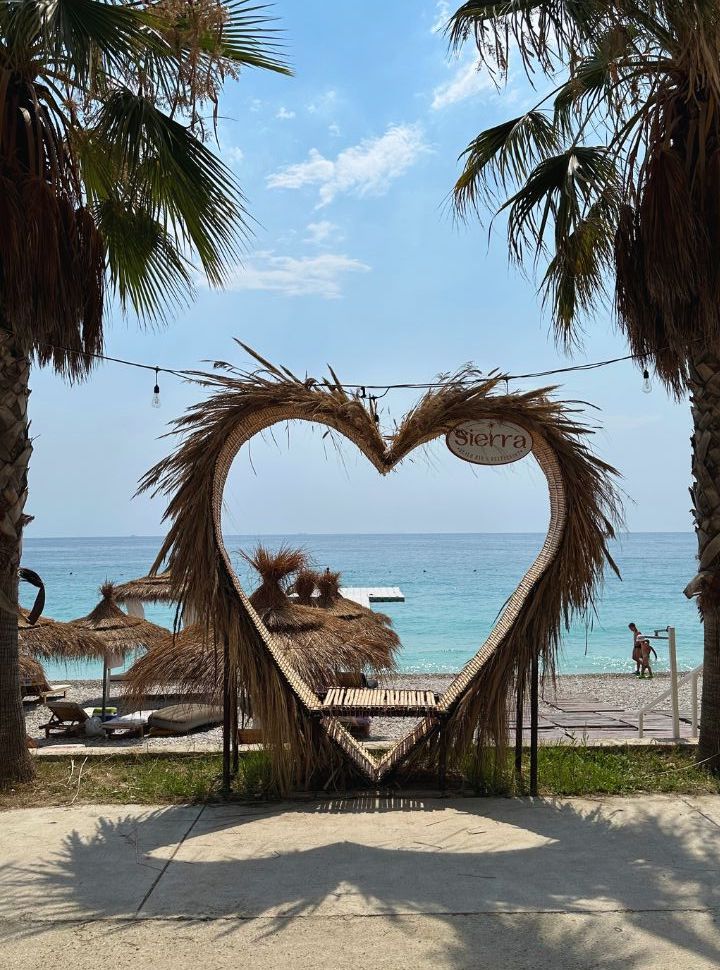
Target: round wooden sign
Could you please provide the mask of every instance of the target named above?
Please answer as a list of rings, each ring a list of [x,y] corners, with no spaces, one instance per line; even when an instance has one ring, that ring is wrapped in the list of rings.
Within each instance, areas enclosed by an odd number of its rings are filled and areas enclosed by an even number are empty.
[[[496,465],[512,463],[523,458],[532,451],[533,443],[531,434],[523,428],[511,422],[488,419],[482,419],[462,423],[448,433],[446,437],[447,446],[454,455],[468,462],[485,465]]]

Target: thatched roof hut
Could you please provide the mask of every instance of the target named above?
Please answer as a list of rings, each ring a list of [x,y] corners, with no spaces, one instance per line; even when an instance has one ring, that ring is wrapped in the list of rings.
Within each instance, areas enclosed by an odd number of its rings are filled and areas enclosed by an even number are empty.
[[[90,614],[72,621],[72,625],[79,629],[91,631],[104,642],[107,652],[119,656],[141,647],[151,648],[164,643],[171,637],[170,631],[141,618],[126,614],[118,606],[114,599],[114,586],[110,583],[105,583],[101,588],[102,599]]]
[[[21,608],[18,617],[18,636],[20,652],[38,660],[56,660],[68,662],[103,659],[108,651],[107,643],[90,629],[80,627],[73,623],[59,622],[45,616],[40,616],[33,625],[28,622],[29,611]]]
[[[172,587],[171,571],[167,570],[155,575],[149,575],[128,581],[124,583],[114,585],[113,596],[116,603],[124,603],[134,600],[141,602],[156,603],[172,603],[177,601],[177,596]]]

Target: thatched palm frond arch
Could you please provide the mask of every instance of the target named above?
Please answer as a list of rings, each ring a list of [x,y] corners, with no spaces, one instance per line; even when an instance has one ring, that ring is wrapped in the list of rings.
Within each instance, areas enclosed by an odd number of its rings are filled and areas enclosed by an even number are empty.
[[[176,452],[150,470],[140,487],[170,495],[166,516],[172,522],[155,566],[167,561],[183,609],[188,609],[227,646],[239,678],[253,697],[273,758],[275,776],[282,788],[310,780],[318,770],[330,773],[348,759],[371,779],[378,780],[437,730],[437,722],[430,719],[378,764],[333,718],[324,717],[318,697],[295,672],[264,626],[236,577],[222,537],[221,514],[224,487],[234,456],[253,436],[279,422],[299,420],[324,424],[355,443],[381,474],[386,474],[413,450],[441,436],[463,421],[486,418],[517,422],[533,435],[533,452],[548,479],[552,516],[547,541],[490,636],[441,700],[444,729],[463,748],[473,736],[502,741],[505,729],[505,702],[519,670],[524,676],[533,649],[538,644],[547,668],[552,669],[562,622],[591,602],[609,556],[607,541],[613,536],[619,510],[611,468],[591,453],[585,442],[588,430],[576,421],[574,410],[552,398],[550,389],[503,395],[504,378],[463,371],[430,391],[404,419],[387,447],[371,412],[336,381],[302,381],[262,361],[265,369],[255,373],[196,375],[196,380],[213,393],[176,422],[175,431],[183,438]]]

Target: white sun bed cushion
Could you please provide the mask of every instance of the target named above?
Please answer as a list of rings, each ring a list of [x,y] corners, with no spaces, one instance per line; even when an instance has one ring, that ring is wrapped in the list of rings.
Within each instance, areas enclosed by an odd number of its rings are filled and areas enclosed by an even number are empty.
[[[149,727],[181,733],[205,726],[221,723],[223,719],[223,711],[221,706],[215,705],[193,704],[180,704],[166,707],[154,712],[149,719]]]
[[[105,730],[124,729],[135,729],[146,726],[154,711],[149,710],[145,711],[138,711],[113,717],[101,723],[101,727]]]

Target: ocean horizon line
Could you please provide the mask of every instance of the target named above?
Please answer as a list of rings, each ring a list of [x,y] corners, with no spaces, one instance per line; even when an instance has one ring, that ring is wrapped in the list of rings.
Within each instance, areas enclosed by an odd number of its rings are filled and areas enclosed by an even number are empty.
[[[225,533],[225,537],[232,538],[242,536],[261,536],[269,538],[308,537],[322,536],[331,537],[435,536],[543,536],[547,532],[539,529],[532,531],[412,531],[378,532],[367,531],[357,532],[265,532]],[[121,535],[71,535],[25,536],[23,541],[100,540],[150,539],[164,540],[166,535],[133,533]],[[646,530],[624,530],[617,533],[616,539],[631,535],[635,536],[640,535],[657,536],[661,535],[676,536],[694,536],[694,530]]]

